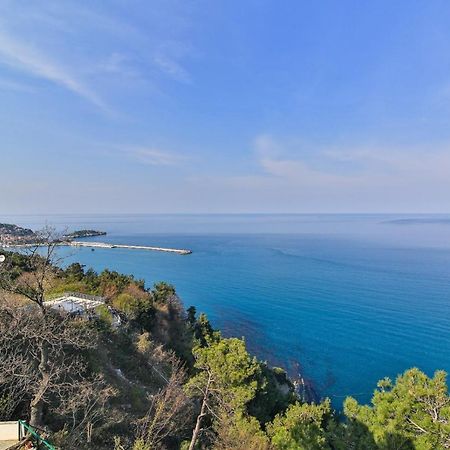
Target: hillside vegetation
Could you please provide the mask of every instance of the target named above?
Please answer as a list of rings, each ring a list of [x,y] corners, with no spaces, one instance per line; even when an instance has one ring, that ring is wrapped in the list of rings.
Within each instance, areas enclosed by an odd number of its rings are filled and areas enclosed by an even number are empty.
[[[148,289],[142,280],[109,270],[99,273],[75,263],[63,269],[56,266],[57,258],[50,241],[48,250],[27,254],[9,253],[0,270],[1,303],[0,310],[0,420],[24,419],[43,432],[58,449],[92,449],[139,450],[162,449],[310,450],[321,449],[409,449],[432,450],[450,448],[450,401],[444,372],[437,372],[432,379],[417,369],[411,369],[393,381],[385,379],[378,384],[370,406],[358,404],[354,398],[346,398],[341,416],[334,413],[328,398],[317,404],[300,403],[284,370],[270,367],[248,353],[243,339],[225,338],[213,328],[204,314],[197,315],[194,307],[185,308],[171,285],[161,282]],[[103,296],[107,302],[89,317],[73,317],[52,311],[45,306],[44,300],[68,291]],[[112,314],[121,315],[121,326],[113,326]]]

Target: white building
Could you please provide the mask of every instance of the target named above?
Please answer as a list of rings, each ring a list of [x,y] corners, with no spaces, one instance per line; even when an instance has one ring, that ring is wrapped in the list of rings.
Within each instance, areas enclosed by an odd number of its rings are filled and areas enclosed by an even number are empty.
[[[84,294],[72,293],[64,293],[61,297],[45,302],[45,306],[55,310],[57,310],[73,314],[82,315],[91,310],[94,310],[98,307],[105,304],[105,300],[101,297],[97,297]]]
[[[78,293],[64,293],[63,295],[55,299],[44,302],[44,305],[54,310],[64,312],[72,315],[88,317],[93,315],[97,315],[97,308],[101,306],[106,306],[112,315],[113,320],[112,325],[115,327],[119,326],[121,322],[120,316],[111,308],[105,304],[105,299],[102,297]]]

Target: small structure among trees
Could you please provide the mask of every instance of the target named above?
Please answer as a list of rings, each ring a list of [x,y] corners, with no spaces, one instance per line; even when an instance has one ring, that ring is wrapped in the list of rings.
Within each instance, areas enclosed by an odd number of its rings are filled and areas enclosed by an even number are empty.
[[[54,310],[67,312],[76,315],[83,315],[83,314],[93,310],[98,307],[105,304],[105,300],[101,297],[77,293],[66,293],[56,299],[45,301],[44,305]]]
[[[99,308],[103,310],[107,308],[112,318],[112,325],[116,327],[121,324],[121,319],[119,314],[112,308],[106,305],[105,298],[97,296],[79,293],[68,292],[54,299],[50,300],[44,302],[44,306],[55,311],[66,313],[72,316],[79,316],[89,318],[99,316]]]

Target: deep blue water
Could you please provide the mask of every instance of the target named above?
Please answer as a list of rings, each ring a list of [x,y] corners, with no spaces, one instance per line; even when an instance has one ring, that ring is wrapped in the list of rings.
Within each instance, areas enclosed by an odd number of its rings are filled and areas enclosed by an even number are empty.
[[[206,312],[215,326],[223,330],[226,335],[244,336],[251,351],[275,364],[284,366],[293,372],[299,363],[303,375],[312,380],[320,396],[330,396],[338,408],[346,395],[352,395],[361,401],[368,402],[377,380],[385,376],[393,376],[415,365],[430,374],[437,369],[450,370],[450,216],[388,215],[220,215],[212,216],[166,215],[162,216],[140,215],[92,216],[1,216],[0,220],[37,228],[46,222],[60,228],[98,228],[108,232],[108,236],[96,239],[110,242],[191,248],[194,254],[188,256],[124,249],[70,250],[68,261],[79,261],[98,270],[106,267],[144,278],[148,284],[161,280],[173,283],[186,306],[195,305],[199,311]]]

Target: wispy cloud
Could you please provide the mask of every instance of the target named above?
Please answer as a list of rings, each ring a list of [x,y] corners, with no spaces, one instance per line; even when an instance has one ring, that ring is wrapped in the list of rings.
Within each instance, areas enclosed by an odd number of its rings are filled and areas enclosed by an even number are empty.
[[[356,185],[369,183],[382,180],[393,184],[407,180],[412,183],[416,180],[420,181],[427,179],[432,183],[441,180],[450,183],[448,176],[450,169],[450,145],[411,147],[404,147],[355,145],[346,147],[314,148],[314,157],[304,155],[303,149],[291,144],[276,139],[269,135],[260,135],[254,141],[254,149],[257,162],[266,174],[297,181],[308,180],[313,184],[322,183],[328,183],[330,187],[337,184]]]
[[[162,53],[157,53],[153,60],[159,69],[167,74],[171,77],[179,81],[190,82],[190,77],[187,71],[177,62],[169,57],[169,56]]]
[[[42,78],[57,84],[85,99],[104,110],[108,110],[105,104],[97,94],[85,85],[64,67],[40,50],[33,46],[22,42],[3,31],[0,31],[0,61],[14,68],[35,76]]]
[[[282,149],[279,142],[278,142],[269,134],[260,134],[254,138],[253,145],[254,149],[258,156],[265,157],[274,156],[280,154]]]
[[[306,160],[291,154],[292,149],[287,148],[288,146],[266,134],[255,137],[253,145],[257,162],[266,174],[271,176],[283,178],[297,183],[314,185],[326,183],[332,183],[348,181],[348,178],[335,173],[325,171],[316,169]]]
[[[130,157],[135,160],[143,164],[154,166],[175,166],[180,164],[186,161],[186,157],[180,154],[159,149],[151,147],[130,147],[122,150]]]
[[[159,92],[158,84],[163,77],[188,84],[192,80],[185,63],[192,53],[189,39],[190,7],[183,8],[183,1],[166,6],[163,1],[160,8],[147,7],[145,2],[135,6],[142,9],[142,20],[133,22],[132,15],[126,17],[121,12],[122,6],[116,5],[107,9],[98,4],[80,5],[77,1],[57,2],[44,0],[37,6],[28,4],[25,14],[21,5],[11,1],[0,5],[0,65],[36,78],[40,78],[63,88],[110,114],[117,115],[111,105],[115,105],[125,89],[130,99],[133,94],[137,100],[145,94]]]
[[[280,139],[265,134],[256,137],[252,144],[255,165],[254,170],[245,174],[230,172],[227,176],[222,173],[199,176],[189,180],[198,188],[207,184],[209,194],[219,196],[226,192],[228,198],[239,198],[240,205],[244,205],[247,211],[263,210],[280,211],[332,211],[339,212],[358,211],[362,212],[377,211],[397,212],[402,211],[441,211],[450,190],[450,145],[426,146],[411,148],[387,146],[374,147],[365,145],[336,148],[306,148],[304,143],[298,144],[298,140]]]
[[[134,78],[139,78],[140,74],[138,70],[134,68],[130,62],[130,58],[126,55],[118,52],[114,52],[110,55],[103,61],[98,64],[97,69],[103,72],[120,75],[125,77]]]
[[[180,61],[188,55],[193,56],[194,50],[184,43],[178,41],[170,40],[157,46],[154,52],[153,62],[159,70],[175,80],[180,82],[189,83],[192,81],[189,73]]]

